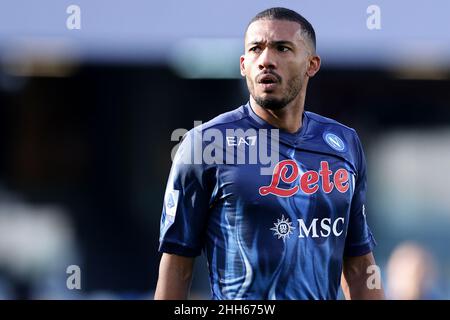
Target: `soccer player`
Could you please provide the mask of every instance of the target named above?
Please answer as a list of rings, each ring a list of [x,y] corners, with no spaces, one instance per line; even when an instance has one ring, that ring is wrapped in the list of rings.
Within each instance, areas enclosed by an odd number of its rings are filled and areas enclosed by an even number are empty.
[[[340,282],[347,299],[381,299],[385,296],[381,287],[368,285],[370,266],[375,265],[372,252],[375,242],[367,223],[365,214],[366,182],[366,163],[362,147],[355,130],[328,118],[303,110],[308,80],[320,70],[320,58],[316,53],[316,42],[314,29],[306,19],[294,11],[283,8],[270,8],[256,15],[248,25],[245,35],[245,52],[240,59],[241,75],[245,77],[250,94],[249,103],[221,115],[187,133],[177,151],[167,184],[161,221],[160,249],[162,253],[155,299],[188,299],[194,260],[203,250],[207,257],[213,299],[337,299]],[[251,150],[257,148],[259,157],[265,146],[278,157],[276,163],[269,164],[270,174],[263,173],[262,168],[267,165],[260,160],[251,162]],[[247,131],[246,136],[233,135]]]

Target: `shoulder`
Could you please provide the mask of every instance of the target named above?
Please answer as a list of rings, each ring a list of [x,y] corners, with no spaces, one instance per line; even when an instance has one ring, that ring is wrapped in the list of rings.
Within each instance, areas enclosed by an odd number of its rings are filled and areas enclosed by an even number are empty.
[[[362,168],[364,153],[360,139],[355,129],[341,123],[335,120],[306,110],[305,115],[308,119],[308,132],[319,140],[324,147],[324,150],[331,151],[336,154],[344,157],[350,161],[350,162],[355,164],[356,168]]]
[[[212,119],[206,122],[198,127],[199,130],[204,130],[214,128],[220,129],[219,128],[223,127],[223,125],[228,125],[234,123],[236,123],[248,117],[248,115],[244,110],[244,106],[239,106],[241,107],[236,108],[233,110],[220,114]]]
[[[233,110],[220,114],[212,119],[193,128],[186,133],[182,138],[181,149],[192,149],[194,145],[200,147],[206,143],[203,138],[203,134],[210,130],[213,131],[218,130],[222,133],[228,128],[242,125],[242,121],[246,119],[249,115],[245,112],[244,106],[237,107]]]
[[[305,111],[305,115],[309,121],[308,127],[308,131],[312,132],[318,135],[322,135],[325,140],[328,133],[331,137],[336,136],[348,142],[349,144],[356,145],[360,144],[359,138],[356,130],[335,120],[318,114],[313,112]]]
[[[307,111],[305,111],[305,114],[311,122],[311,123],[317,127],[321,127],[323,129],[335,129],[345,133],[355,135],[356,133],[355,129],[354,129],[343,124],[335,120],[318,114],[313,112]]]

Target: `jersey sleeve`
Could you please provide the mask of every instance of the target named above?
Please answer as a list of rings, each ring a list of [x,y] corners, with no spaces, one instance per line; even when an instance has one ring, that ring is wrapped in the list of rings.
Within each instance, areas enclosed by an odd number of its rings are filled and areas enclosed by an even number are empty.
[[[195,162],[194,156],[195,150],[200,150],[201,142],[195,138],[195,128],[187,133],[180,145],[175,155],[169,176],[166,188],[160,224],[159,251],[174,254],[191,257],[200,255],[204,242],[210,196],[208,191],[207,170],[204,164]],[[196,147],[195,142],[196,139],[198,143]]]
[[[367,185],[366,162],[364,152],[360,140],[356,134],[356,157],[358,161],[358,173],[356,179],[354,191],[350,210],[348,230],[345,244],[344,255],[347,256],[360,256],[371,252],[376,244],[376,242],[367,223],[365,209]]]

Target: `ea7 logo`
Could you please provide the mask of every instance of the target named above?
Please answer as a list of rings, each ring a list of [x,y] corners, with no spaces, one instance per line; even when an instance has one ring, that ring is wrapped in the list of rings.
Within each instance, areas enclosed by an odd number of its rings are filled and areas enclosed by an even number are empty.
[[[229,146],[238,146],[242,145],[253,146],[256,144],[256,136],[242,137],[230,136],[226,136],[227,144]]]

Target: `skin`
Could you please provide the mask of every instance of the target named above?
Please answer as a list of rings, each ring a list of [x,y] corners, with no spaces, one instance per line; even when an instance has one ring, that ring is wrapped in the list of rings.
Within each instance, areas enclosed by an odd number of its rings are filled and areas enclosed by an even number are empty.
[[[194,261],[194,258],[185,257],[172,254],[163,253],[160,263],[159,274],[157,285],[154,298],[156,300],[184,300],[188,299],[192,277]]]
[[[368,278],[374,273],[367,272],[368,268],[373,265],[376,265],[375,259],[372,253],[370,253],[365,255],[356,257],[344,257],[343,264],[343,271],[341,279],[341,285],[344,295],[347,300],[384,300],[385,298],[383,287],[370,289],[366,283],[372,281]],[[381,284],[381,279],[377,279]],[[381,278],[381,275],[377,276]]]
[[[250,93],[250,103],[255,113],[261,118],[274,126],[292,133],[298,131],[301,127],[307,85],[310,77],[314,76],[320,69],[320,57],[316,54],[311,40],[305,36],[299,24],[291,21],[262,19],[254,22],[248,28],[245,38],[245,53],[240,58],[240,67],[241,75],[246,78],[247,83]],[[261,76],[268,73],[275,74],[278,79],[277,83],[274,87],[268,88],[259,81]],[[270,105],[270,101],[278,102],[278,106],[273,109]],[[288,103],[283,106],[283,100]],[[263,106],[266,102],[270,106]]]
[[[289,21],[264,19],[253,22],[248,28],[245,38],[245,53],[240,58],[240,68],[242,76],[246,78],[247,83],[250,93],[250,104],[255,113],[261,118],[274,126],[291,133],[298,131],[301,127],[307,85],[310,77],[314,76],[320,69],[320,57],[316,54],[312,43],[302,32],[301,27],[298,23]],[[159,276],[154,299],[188,299],[194,263],[194,258],[184,257],[172,254],[163,253],[160,264]],[[368,266],[375,264],[373,253],[358,257],[344,258],[342,280],[341,282],[345,297],[349,299],[384,299],[383,289],[369,289],[366,283],[369,275],[366,271]],[[261,78],[268,75],[276,82],[270,85],[261,83]]]

